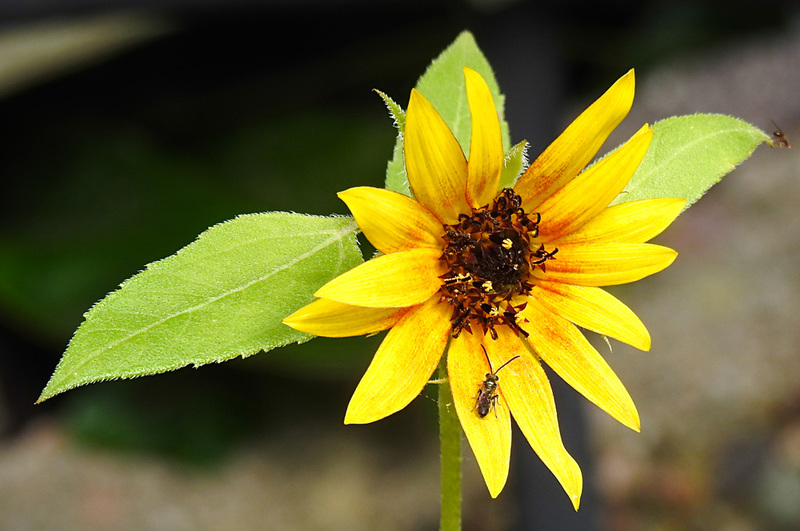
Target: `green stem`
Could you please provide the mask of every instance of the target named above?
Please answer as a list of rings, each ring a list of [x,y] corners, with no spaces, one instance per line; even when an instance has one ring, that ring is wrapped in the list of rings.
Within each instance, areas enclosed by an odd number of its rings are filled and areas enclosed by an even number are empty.
[[[439,384],[439,394],[438,398],[440,431],[441,459],[441,514],[440,531],[459,531],[461,527],[461,426],[456,414],[446,369],[446,356],[443,356],[439,366],[438,378],[445,381]]]

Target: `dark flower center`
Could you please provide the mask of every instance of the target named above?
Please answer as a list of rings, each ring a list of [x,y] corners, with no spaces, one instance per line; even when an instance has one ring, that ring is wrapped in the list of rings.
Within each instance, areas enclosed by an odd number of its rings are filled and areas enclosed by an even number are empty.
[[[461,214],[458,223],[444,226],[445,247],[440,259],[448,265],[449,271],[441,277],[443,281],[440,290],[441,299],[454,307],[451,319],[453,337],[457,337],[463,329],[472,334],[472,324],[480,325],[484,335],[488,332],[497,339],[496,325],[507,325],[517,334],[529,335],[519,326],[517,314],[524,309],[525,303],[514,306],[511,299],[518,295],[527,295],[533,287],[532,271],[537,267],[544,271],[546,261],[553,258],[558,250],[546,251],[543,245],[533,246],[531,241],[537,237],[541,216],[537,213],[529,215],[521,208],[522,198],[508,187],[494,200],[491,209],[486,206],[472,210],[471,215]]]

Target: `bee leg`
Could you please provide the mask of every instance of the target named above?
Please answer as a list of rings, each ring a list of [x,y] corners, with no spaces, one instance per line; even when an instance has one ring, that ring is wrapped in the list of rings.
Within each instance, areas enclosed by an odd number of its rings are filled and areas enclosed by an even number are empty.
[[[496,410],[497,400],[498,402],[499,396],[497,395],[493,395],[491,399],[491,403],[492,409],[496,418],[498,418]]]

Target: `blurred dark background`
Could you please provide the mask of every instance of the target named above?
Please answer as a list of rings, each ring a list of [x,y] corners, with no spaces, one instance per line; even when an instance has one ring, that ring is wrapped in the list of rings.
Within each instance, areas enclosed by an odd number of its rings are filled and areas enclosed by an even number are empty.
[[[796,2],[630,2],[562,3],[545,7],[525,1],[159,1],[16,1],[0,4],[0,335],[0,521],[13,522],[12,529],[72,528],[99,529],[433,529],[438,521],[438,453],[433,390],[390,419],[366,427],[343,427],[342,420],[350,395],[381,338],[322,339],[227,363],[134,380],[95,384],[33,406],[86,309],[147,263],[174,253],[208,226],[244,213],[275,210],[346,214],[335,192],[356,185],[380,186],[396,135],[382,103],[370,90],[377,87],[402,104],[429,62],[464,29],[472,31],[497,73],[514,142],[527,138],[534,158],[575,114],[632,66],[640,81],[665,73],[664,65],[693,64],[710,53],[766,39],[770,44],[764,60],[785,55],[788,69],[798,69]],[[575,453],[587,479],[583,510],[575,516],[557,482],[541,466],[523,439],[515,440],[510,485],[497,501],[490,500],[467,449],[464,529],[721,529],[730,522],[743,524],[735,529],[793,529],[800,516],[775,516],[758,507],[737,507],[741,474],[722,486],[690,480],[673,488],[691,493],[619,493],[608,480],[608,461],[593,440],[594,426],[573,392],[558,388],[566,446]],[[792,106],[776,115],[748,117],[767,130],[773,118],[790,134],[800,115]],[[771,439],[766,434],[732,446],[737,463]],[[675,454],[642,435],[642,455],[656,447],[672,459]],[[782,426],[795,418],[790,401],[784,404]],[[693,109],[664,108],[665,115],[642,117],[647,121]],[[690,465],[699,475],[713,464]],[[797,86],[786,86],[783,93],[797,95]],[[738,114],[734,109],[696,108]]]

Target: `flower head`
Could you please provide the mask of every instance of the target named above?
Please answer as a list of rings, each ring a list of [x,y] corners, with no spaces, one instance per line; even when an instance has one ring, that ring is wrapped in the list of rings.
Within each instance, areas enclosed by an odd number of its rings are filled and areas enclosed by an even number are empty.
[[[340,193],[367,238],[382,254],[327,283],[315,295],[320,298],[284,320],[286,324],[303,332],[332,337],[360,335],[389,330],[350,401],[345,423],[371,423],[402,409],[422,391],[447,348],[447,369],[456,411],[492,496],[497,496],[506,482],[509,465],[512,415],[535,452],[557,477],[577,509],[582,488],[581,470],[562,444],[551,386],[541,365],[547,364],[565,381],[621,423],[638,431],[640,422],[633,401],[615,374],[578,328],[584,328],[646,350],[650,348],[650,336],[634,312],[600,287],[635,281],[666,268],[677,256],[673,250],[645,242],[664,230],[683,209],[683,199],[644,200],[607,206],[622,192],[648,149],[653,129],[646,125],[622,146],[585,170],[608,135],[629,112],[634,92],[634,71],[627,73],[581,115],[529,166],[512,189],[498,190],[504,157],[499,119],[489,88],[478,72],[463,69],[472,124],[468,159],[443,119],[425,97],[413,89],[406,115],[404,152],[407,176],[414,198],[383,189],[357,187]]]

